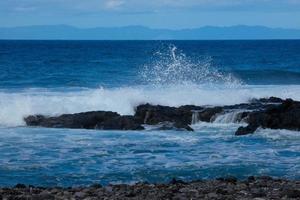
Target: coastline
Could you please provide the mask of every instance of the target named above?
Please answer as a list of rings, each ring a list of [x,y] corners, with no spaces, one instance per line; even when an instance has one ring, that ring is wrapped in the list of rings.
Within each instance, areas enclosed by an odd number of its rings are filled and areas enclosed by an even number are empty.
[[[65,114],[58,116],[31,115],[24,118],[27,126],[35,127],[58,128],[81,129],[116,130],[145,130],[145,125],[155,126],[156,130],[169,130],[194,131],[191,125],[201,122],[205,122],[212,123],[216,122],[229,123],[237,123],[241,125],[236,131],[234,135],[238,136],[252,134],[259,128],[279,129],[283,129],[296,131],[300,131],[300,124],[298,119],[300,118],[300,102],[289,99],[284,100],[277,97],[269,97],[271,98],[252,99],[245,103],[226,106],[209,106],[183,105],[179,107],[174,107],[159,105],[144,104],[136,106],[134,115],[121,115],[118,113],[110,111],[94,111],[70,114]],[[240,123],[246,123],[248,126],[244,126]]]
[[[90,199],[142,199],[146,200],[165,199],[258,199],[300,199],[300,180],[275,179],[267,176],[256,177],[252,176],[245,180],[238,180],[234,177],[219,178],[215,180],[197,180],[199,181],[186,182],[174,179],[171,182],[164,184],[137,183],[133,185],[126,185],[126,184],[102,186],[98,184],[84,187],[74,187],[64,188],[58,187],[48,188],[31,186],[27,186],[22,184],[18,184],[14,187],[10,188],[0,188],[0,198],[3,199]]]

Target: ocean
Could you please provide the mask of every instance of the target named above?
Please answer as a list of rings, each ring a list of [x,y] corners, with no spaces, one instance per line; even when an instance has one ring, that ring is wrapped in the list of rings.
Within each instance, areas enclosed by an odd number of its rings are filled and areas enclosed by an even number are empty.
[[[255,98],[271,97],[290,98],[300,101],[300,40],[198,41],[44,41],[0,40],[0,186],[10,186],[20,183],[44,186],[66,186],[118,183],[153,182],[166,182],[174,178],[186,180],[209,179],[231,175],[242,179],[252,175],[266,175],[283,178],[300,179],[300,134],[294,131],[259,129],[254,135],[239,137],[233,135],[239,124],[232,123],[229,116],[224,116],[212,123],[198,122],[192,125],[196,132],[172,131],[160,131],[148,129],[144,131],[111,131],[34,128],[26,127],[23,118],[29,115],[38,114],[53,116],[62,114],[101,110],[118,112],[123,115],[132,115],[137,105],[147,103],[171,106],[191,105],[227,105],[243,103]]]

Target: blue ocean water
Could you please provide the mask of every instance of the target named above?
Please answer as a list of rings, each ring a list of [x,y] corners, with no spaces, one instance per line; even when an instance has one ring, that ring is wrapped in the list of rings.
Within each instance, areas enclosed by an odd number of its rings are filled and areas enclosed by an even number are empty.
[[[300,100],[300,40],[258,41],[0,41],[0,187],[22,183],[47,186],[60,186],[83,185],[98,183],[131,183],[139,181],[164,182],[174,177],[189,180],[233,175],[242,178],[252,175],[267,175],[296,179],[300,179],[300,133],[282,130],[260,130],[254,135],[235,138],[234,133],[239,124],[234,124],[226,117],[209,124],[199,122],[193,125],[196,131],[192,133],[186,132],[148,130],[144,131],[99,131],[35,128],[25,128],[23,118],[31,114],[55,115],[96,110],[106,110],[115,111],[121,114],[133,114],[136,105],[147,103],[175,106],[188,104],[203,105],[225,105],[246,102],[252,98],[275,96]]]
[[[220,70],[231,73],[248,84],[300,84],[300,40],[290,40],[286,41],[274,40],[268,41],[0,41],[0,66],[1,71],[0,88],[18,88],[39,87],[43,88],[60,87],[90,87],[95,88],[101,86],[113,87],[137,85],[144,83],[138,75],[141,68],[145,65],[152,65],[162,59],[159,54],[164,54],[166,60],[168,56],[172,56],[169,49],[173,46],[177,48],[177,53],[183,53],[188,57],[189,61],[198,64],[204,63]]]

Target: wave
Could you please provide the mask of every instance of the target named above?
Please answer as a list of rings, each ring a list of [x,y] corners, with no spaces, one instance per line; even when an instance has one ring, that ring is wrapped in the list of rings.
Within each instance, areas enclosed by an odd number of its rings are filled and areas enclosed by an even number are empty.
[[[152,60],[149,64],[145,64],[141,69],[139,74],[142,82],[148,85],[157,86],[179,84],[185,85],[194,84],[200,84],[211,85],[220,84],[225,85],[228,87],[234,87],[242,84],[242,81],[237,78],[230,73],[226,73],[222,72],[216,68],[212,64],[212,59],[210,56],[206,56],[196,59],[188,56],[181,51],[177,49],[177,47],[173,45],[168,46],[163,48],[154,54]]]
[[[58,91],[54,91],[43,89],[36,89],[11,92],[12,91],[0,91],[0,125],[5,126],[17,126],[24,125],[23,117],[33,114],[56,115],[67,113],[72,113],[97,110],[114,111],[123,114],[133,114],[135,106],[145,103],[158,104],[172,106],[177,106],[190,104],[197,105],[228,105],[246,102],[253,98],[260,98],[274,96],[282,98],[292,98],[296,100],[300,100],[300,85],[272,85],[242,85],[238,87],[232,88],[221,85],[199,85],[191,84],[189,85],[173,85],[158,87],[144,86],[113,88],[85,89],[75,91],[71,90]]]
[[[72,113],[101,110],[106,111],[114,111],[124,115],[134,114],[134,110],[137,105],[145,103],[158,104],[170,106],[178,106],[190,104],[199,106],[206,105],[228,105],[246,102],[253,98],[260,98],[274,96],[284,98],[292,98],[300,101],[300,85],[246,85],[240,80],[229,73],[225,73],[221,72],[211,64],[211,58],[192,59],[179,50],[174,45],[170,45],[161,49],[154,54],[151,62],[142,66],[138,76],[143,80],[138,86],[128,86],[109,88],[64,88],[44,89],[0,90],[0,126],[19,126],[24,125],[23,118],[29,115],[37,114],[50,115],[52,116],[67,113]],[[234,120],[227,116],[223,119],[217,119],[221,122]]]

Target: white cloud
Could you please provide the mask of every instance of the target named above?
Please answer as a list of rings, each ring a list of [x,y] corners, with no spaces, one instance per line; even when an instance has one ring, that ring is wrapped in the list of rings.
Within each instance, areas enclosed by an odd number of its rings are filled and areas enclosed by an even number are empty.
[[[119,6],[122,6],[125,2],[121,0],[109,0],[105,2],[105,7],[108,9],[116,9],[121,7]]]

